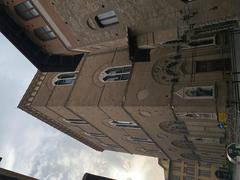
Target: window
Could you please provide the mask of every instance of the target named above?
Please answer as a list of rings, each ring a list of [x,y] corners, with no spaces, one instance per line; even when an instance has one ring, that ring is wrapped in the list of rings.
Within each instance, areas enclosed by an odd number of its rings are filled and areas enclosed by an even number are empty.
[[[188,132],[186,126],[184,122],[180,121],[166,121],[159,124],[159,125],[162,130],[171,134],[186,134]]]
[[[178,165],[174,163],[173,164],[171,168],[172,172],[173,171],[181,172],[181,167],[180,166],[176,166]]]
[[[230,60],[228,59],[221,59],[219,60],[220,59],[216,60],[200,61],[196,61],[195,64],[195,69],[196,73],[208,72],[221,71],[225,71],[223,70],[229,71],[231,69]]]
[[[55,85],[72,85],[73,84],[75,80],[73,79],[66,79],[62,80],[59,80],[55,82]]]
[[[130,75],[132,67],[131,65],[124,65],[126,66],[112,67],[106,69],[102,72],[101,73],[99,77],[100,81],[104,82],[105,83],[116,82],[120,82],[127,81],[130,77]]]
[[[112,10],[98,15],[97,15],[95,19],[98,25],[103,28],[104,27],[110,26],[115,24],[119,23],[118,18],[115,12],[115,11]]]
[[[204,47],[209,46],[216,45],[216,35],[206,35],[208,36],[198,37],[192,37],[189,44],[191,48],[192,47]]]
[[[53,84],[57,86],[60,86],[73,85],[76,79],[77,75],[77,73],[75,72],[71,73],[73,72],[69,73],[62,73],[57,75],[53,80]]]
[[[195,166],[195,162],[194,161],[190,162],[192,161],[188,161],[183,163],[185,164],[183,165],[193,167]]]
[[[215,87],[213,86],[195,86],[193,87],[187,87],[183,88],[176,92],[176,94],[182,98],[187,99],[214,99],[215,97]]]
[[[195,168],[191,167],[185,167],[184,169],[184,173],[188,175],[194,175],[195,173]]]
[[[137,124],[133,122],[121,121],[116,120],[113,120],[109,121],[109,124],[113,126],[123,128],[136,129],[140,129],[140,128]]]
[[[206,99],[210,98],[212,99],[214,95],[214,87],[212,86],[201,86],[197,87],[190,87],[183,89],[185,90],[184,93],[185,96],[191,98],[206,98]]]
[[[117,75],[113,75],[104,77],[103,79],[105,82],[118,81],[125,81],[129,79],[130,75],[131,74],[124,74],[120,75],[121,74]]]
[[[184,149],[192,149],[193,148],[193,144],[190,142],[186,140],[176,140],[171,143],[176,147]]]
[[[199,162],[199,166],[205,168],[211,168],[211,164],[206,162],[201,162],[203,161]]]
[[[110,68],[105,71],[106,74],[110,75],[114,74],[129,73],[131,72],[131,66],[130,65],[121,67]]]
[[[199,176],[210,177],[210,171],[204,170],[199,170]]]
[[[102,146],[108,148],[122,148],[120,146],[113,144],[109,144],[101,143]]]
[[[19,16],[25,20],[29,20],[34,18],[38,16],[39,16],[39,15],[38,11],[34,8],[33,4],[29,1],[25,1],[25,2],[19,4],[14,7],[16,12]]]
[[[172,180],[180,180],[180,176],[172,175]]]
[[[195,0],[181,0],[185,3],[189,3]]]
[[[75,78],[76,74],[74,73],[68,73],[66,74],[62,74],[58,75],[58,79],[66,79]]]
[[[220,139],[218,138],[212,138],[198,137],[189,137],[190,140],[195,143],[206,144],[220,144]]]
[[[199,155],[198,155],[194,153],[184,153],[180,155],[185,159],[190,160],[199,160]]]
[[[156,154],[162,154],[162,151],[157,149],[148,149],[144,148],[140,148],[136,150],[146,153],[155,155]]]
[[[207,113],[191,112],[183,112],[179,113],[176,113],[176,115],[178,118],[191,119],[217,119],[217,117],[216,113]]]
[[[34,30],[34,34],[42,41],[46,41],[55,39],[56,37],[56,35],[49,26],[46,25],[46,26],[38,28]]]
[[[86,135],[91,137],[95,137],[99,138],[106,137],[104,134],[98,133],[89,133],[85,132]]]
[[[150,143],[151,144],[154,142],[152,140],[148,138],[142,137],[130,136],[132,137],[128,137],[128,140],[136,142]]]
[[[88,122],[84,120],[80,119],[65,119],[66,122],[73,124],[80,125],[84,124],[88,124]]]
[[[192,176],[184,176],[183,180],[194,180],[196,179]]]

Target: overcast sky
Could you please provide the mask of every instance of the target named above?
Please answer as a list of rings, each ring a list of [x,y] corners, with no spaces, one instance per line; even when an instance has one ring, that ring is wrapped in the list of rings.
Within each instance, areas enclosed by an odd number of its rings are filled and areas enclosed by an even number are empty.
[[[99,175],[115,178],[118,180],[163,180],[163,171],[157,163],[157,159],[143,156],[131,155],[113,152],[98,152],[86,146],[35,118],[16,108],[18,104],[36,72],[36,68],[0,33],[0,156],[4,158],[0,163],[0,167],[15,171],[41,179],[48,180],[80,180],[85,172],[90,172]]]

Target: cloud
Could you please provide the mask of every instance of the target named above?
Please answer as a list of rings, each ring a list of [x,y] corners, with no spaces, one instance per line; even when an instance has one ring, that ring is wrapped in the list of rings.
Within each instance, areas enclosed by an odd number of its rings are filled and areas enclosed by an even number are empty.
[[[45,180],[51,180],[55,179],[60,180],[70,180],[81,179],[85,172],[89,172],[98,175],[115,178],[119,180],[125,180],[129,179],[134,180],[160,180],[162,175],[161,169],[157,164],[157,159],[141,156],[112,152],[97,152],[91,149],[71,138],[61,133],[54,133],[54,129],[51,131],[44,134],[47,136],[39,136],[40,140],[37,140],[38,144],[30,151],[26,150],[32,142],[25,143],[20,146],[14,154],[21,154],[21,156],[16,156],[14,161],[19,163],[13,169],[21,169],[24,173],[37,178]],[[42,132],[33,132],[37,134]]]
[[[4,164],[5,162],[5,167],[8,169],[12,169],[15,163],[15,150],[14,149],[10,147],[6,147],[7,152],[8,156],[8,161],[3,161]]]

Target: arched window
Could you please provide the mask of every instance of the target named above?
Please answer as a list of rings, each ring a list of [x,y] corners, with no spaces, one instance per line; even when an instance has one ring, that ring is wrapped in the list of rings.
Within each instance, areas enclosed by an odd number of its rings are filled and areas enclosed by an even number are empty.
[[[140,128],[136,123],[132,122],[124,121],[114,120],[110,120],[109,123],[112,127],[113,126],[121,128],[137,129],[141,129]]]
[[[132,68],[132,66],[130,65],[126,65],[124,66],[110,67],[106,69],[102,72],[101,72],[99,77],[100,81],[105,82],[103,83],[117,82],[121,82],[129,80]]]
[[[146,137],[139,137],[135,136],[131,136],[127,138],[129,141],[139,142],[142,143],[146,143],[153,144],[154,142],[150,139]]]
[[[58,75],[58,79],[66,79],[75,78],[76,74],[77,73],[69,73],[65,74],[62,74]]]
[[[53,80],[53,85],[58,86],[60,86],[73,85],[75,81],[77,76],[77,72],[69,72],[71,73],[67,72],[69,73],[62,73],[57,75]]]
[[[88,124],[88,122],[84,120],[80,119],[64,119],[64,121],[75,125],[79,125]]]

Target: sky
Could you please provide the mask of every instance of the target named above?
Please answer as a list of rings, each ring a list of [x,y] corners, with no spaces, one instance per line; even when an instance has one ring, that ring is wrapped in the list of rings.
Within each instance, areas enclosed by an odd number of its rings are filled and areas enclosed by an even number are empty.
[[[17,108],[17,106],[30,83],[37,69],[0,33],[0,157],[4,157],[0,163],[0,167],[11,170],[43,180],[81,180],[84,173],[87,172],[112,178],[119,180],[164,180],[162,168],[158,164],[156,158],[106,151],[102,152],[98,152],[92,149],[72,138],[55,129]]]

